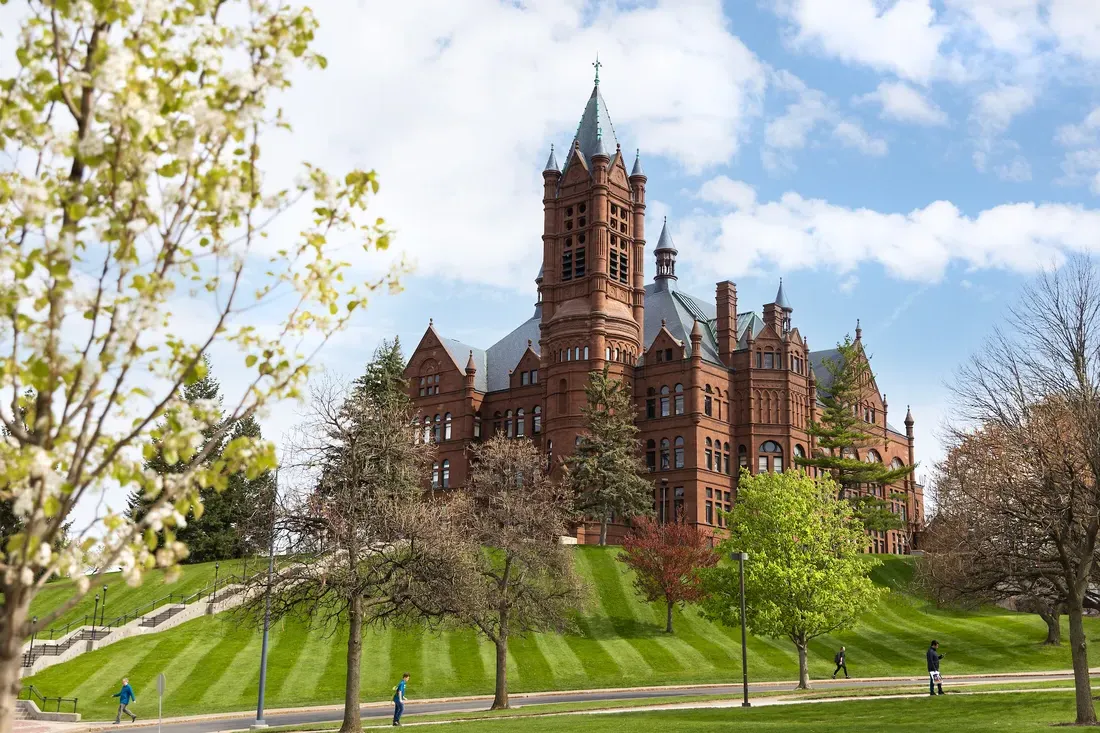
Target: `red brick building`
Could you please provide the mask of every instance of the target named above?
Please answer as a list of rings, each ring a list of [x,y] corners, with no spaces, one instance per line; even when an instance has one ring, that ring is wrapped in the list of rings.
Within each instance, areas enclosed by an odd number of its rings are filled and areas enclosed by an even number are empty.
[[[719,282],[712,300],[688,294],[677,287],[676,250],[665,222],[656,243],[654,279],[646,282],[646,178],[638,156],[628,170],[596,80],[574,140],[561,167],[553,147],[544,170],[543,264],[536,279],[537,301],[532,316],[486,350],[443,337],[431,323],[411,357],[406,372],[423,421],[424,436],[440,445],[433,483],[439,489],[459,488],[466,478],[466,447],[495,433],[534,440],[558,466],[585,427],[580,410],[589,373],[605,367],[632,386],[645,461],[654,482],[654,506],[659,519],[682,515],[702,527],[721,528],[716,508],[732,508],[740,466],[752,472],[782,470],[815,448],[805,429],[818,410],[818,391],[830,377],[823,365],[835,350],[811,351],[807,340],[793,324],[793,312],[780,285],[774,302],[763,305],[761,313],[739,309],[735,283]],[[857,451],[858,458],[908,466],[914,462],[913,418],[906,413],[903,433],[889,424],[886,397],[873,385],[862,411],[870,433],[881,436],[881,444]],[[907,535],[923,523],[923,490],[912,477],[889,493],[905,494],[904,501],[890,501],[910,530],[871,537],[868,548],[875,552],[908,553]],[[577,540],[595,542],[599,533],[579,526]]]

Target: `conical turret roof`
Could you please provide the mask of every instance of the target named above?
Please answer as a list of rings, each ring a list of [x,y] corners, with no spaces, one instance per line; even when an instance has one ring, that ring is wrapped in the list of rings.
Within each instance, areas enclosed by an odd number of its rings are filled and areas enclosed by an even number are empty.
[[[655,252],[658,251],[670,251],[673,253],[677,253],[677,252],[668,229],[667,222],[667,217],[665,217],[662,229]]]
[[[787,301],[785,296],[782,279],[780,279],[779,288],[774,303],[784,310],[789,311],[793,310]]]

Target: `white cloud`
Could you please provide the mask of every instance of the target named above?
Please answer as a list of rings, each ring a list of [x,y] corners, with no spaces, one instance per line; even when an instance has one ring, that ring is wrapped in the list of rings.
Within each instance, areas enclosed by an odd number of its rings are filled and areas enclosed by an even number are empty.
[[[1032,173],[1030,165],[1025,159],[1020,156],[1016,156],[1013,160],[1006,164],[997,166],[996,173],[1001,180],[1020,183],[1032,180]]]
[[[1032,108],[1035,103],[1035,91],[1029,87],[1011,84],[1000,84],[980,94],[975,101],[969,120],[975,148],[973,157],[976,169],[986,171],[991,157],[1001,154],[1006,150],[1015,151],[1019,147],[1014,141],[1003,139],[1016,117]],[[1020,173],[1024,169],[1018,162],[1023,160],[1016,155],[1016,160],[1004,170]]]
[[[847,294],[852,293],[859,282],[858,276],[854,274],[851,274],[841,281],[838,287],[841,292]]]
[[[1029,202],[999,205],[969,217],[948,201],[937,201],[907,213],[889,213],[838,206],[819,199],[808,199],[790,191],[774,201],[757,201],[746,207],[744,187],[720,178],[708,183],[699,193],[717,204],[715,214],[697,214],[686,228],[706,235],[695,237],[695,246],[681,249],[684,259],[713,262],[717,260],[734,263],[735,275],[773,266],[783,270],[828,266],[844,274],[865,263],[879,264],[893,277],[906,281],[935,282],[941,278],[949,264],[957,263],[970,268],[1033,272],[1074,252],[1100,252],[1100,211],[1067,204],[1037,204]],[[722,204],[721,191],[735,191],[738,197]]]
[[[949,30],[938,21],[929,0],[900,0],[887,4],[873,0],[772,0],[773,8],[793,25],[792,43],[797,47],[815,49],[844,61],[868,66],[874,69],[893,73],[903,78],[919,81],[927,81],[936,75],[940,62],[940,48]]]
[[[832,101],[820,90],[812,89],[788,71],[774,72],[772,85],[774,90],[794,95],[795,99],[786,108],[783,114],[769,121],[766,126],[762,157],[766,168],[770,170],[783,169],[792,170],[795,166],[790,153],[804,148],[810,143],[813,132],[820,126],[832,126],[832,136],[843,145],[869,155],[878,157],[886,154],[888,150],[886,141],[872,136],[855,120],[843,118]]]
[[[876,103],[881,106],[881,117],[901,122],[932,126],[947,125],[948,118],[945,112],[910,85],[902,82],[884,82],[880,83],[875,91],[858,97],[854,101],[858,103]]]
[[[321,25],[315,45],[330,61],[324,73],[303,73],[283,103],[296,127],[293,142],[285,141],[278,154],[295,161],[303,157],[334,168],[357,166],[378,169],[382,190],[372,209],[397,231],[395,246],[417,264],[417,274],[527,290],[534,275],[531,262],[541,252],[542,182],[540,171],[552,142],[563,148],[571,139],[591,89],[593,53],[600,50],[602,90],[619,140],[632,161],[634,147],[642,147],[643,163],[662,155],[692,173],[731,161],[740,148],[749,121],[757,115],[766,79],[760,62],[732,33],[718,0],[685,3],[666,0],[644,6],[566,1],[517,4],[486,0],[445,3],[421,0],[396,3],[373,0],[356,4],[326,0],[313,6]]]
[[[1064,174],[1063,183],[1072,184],[1088,183],[1094,193],[1100,194],[1100,105],[1087,114],[1081,123],[1062,126],[1056,131],[1055,142],[1068,149],[1061,165]]]

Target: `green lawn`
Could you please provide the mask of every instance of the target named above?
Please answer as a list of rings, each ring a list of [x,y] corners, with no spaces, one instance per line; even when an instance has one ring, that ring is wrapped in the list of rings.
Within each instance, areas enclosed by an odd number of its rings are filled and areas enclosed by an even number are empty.
[[[213,583],[215,574],[214,562],[182,566],[181,576],[174,583],[165,583],[164,571],[156,570],[146,574],[140,587],[129,587],[119,573],[108,573],[97,578],[89,593],[72,609],[43,629],[37,638],[51,639],[50,628],[54,630],[54,636],[64,636],[63,630],[67,623],[80,624],[87,618],[89,625],[96,606],[95,597],[98,593],[102,602],[103,585],[107,586],[107,607],[105,613],[99,604],[104,620],[109,623],[123,614],[141,609],[150,603],[169,595],[188,596]],[[61,605],[73,595],[74,584],[72,580],[63,579],[48,583],[32,602],[31,616],[42,616]],[[244,569],[253,574],[262,568],[263,560],[250,560],[247,569],[240,560],[222,562],[218,571],[219,583],[228,575],[241,574]]]
[[[674,730],[679,733],[725,731],[782,731],[786,733],[800,733],[842,731],[846,733],[955,733],[959,731],[997,731],[1001,733],[1032,733],[1051,730],[1051,724],[1068,722],[1074,719],[1073,695],[1061,693],[1024,693],[908,699],[823,703],[803,705],[765,707],[743,710],[739,708],[559,716],[453,723],[442,729],[465,733],[550,733],[567,729],[584,733],[617,733],[624,730]]]
[[[691,608],[675,615],[676,635],[663,634],[664,608],[639,602],[615,548],[579,547],[576,565],[593,587],[592,602],[579,619],[579,633],[565,636],[541,634],[511,642],[509,682],[512,691],[738,681],[740,677],[740,631],[703,621]],[[167,632],[128,639],[46,670],[30,679],[45,694],[79,697],[81,711],[88,720],[113,716],[112,697],[123,675],[129,676],[138,696],[138,714],[155,712],[155,675],[165,671],[168,684],[164,715],[252,709],[256,701],[261,634],[230,613],[194,620]],[[945,652],[944,675],[984,672],[1069,669],[1069,651],[1040,647],[1046,629],[1039,617],[993,609],[967,613],[943,611],[901,591],[867,614],[858,629],[811,643],[811,675],[820,678],[830,675],[835,647],[846,644],[850,672],[855,676],[924,675],[924,653],[931,638],[938,638]],[[361,697],[366,701],[387,701],[401,672],[411,672],[410,699],[493,692],[493,648],[470,631],[450,631],[438,635],[392,631],[366,633]],[[268,708],[342,702],[346,629],[331,633],[308,629],[303,623],[284,621],[273,627],[267,691]],[[749,678],[756,680],[789,680],[797,677],[797,657],[790,642],[749,638]],[[877,582],[904,590],[913,568],[907,559],[892,558],[874,574]],[[1087,620],[1089,632],[1100,631],[1095,621]]]

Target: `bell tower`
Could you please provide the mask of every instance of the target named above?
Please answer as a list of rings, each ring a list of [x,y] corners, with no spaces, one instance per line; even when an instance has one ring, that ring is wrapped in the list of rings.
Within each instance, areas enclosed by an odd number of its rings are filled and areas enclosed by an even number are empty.
[[[600,63],[597,58],[594,85],[573,140],[563,157],[564,167],[559,170],[553,146],[544,171],[544,199],[542,310],[540,349],[546,376],[547,404],[544,431],[561,456],[571,451],[575,436],[583,424],[580,413],[589,372],[602,370],[609,363],[612,375],[629,380],[643,348],[644,290],[644,243],[645,178],[638,155],[629,174],[599,84]]]

